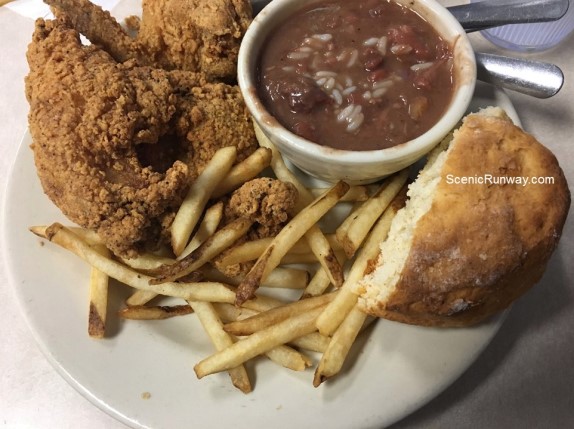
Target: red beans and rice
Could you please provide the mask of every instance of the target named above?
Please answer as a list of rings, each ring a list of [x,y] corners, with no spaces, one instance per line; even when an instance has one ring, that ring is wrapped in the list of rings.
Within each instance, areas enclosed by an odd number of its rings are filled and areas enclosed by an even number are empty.
[[[413,11],[390,0],[362,0],[358,1],[330,0],[312,4],[291,17],[274,31],[266,43],[259,64],[259,93],[267,108],[282,124],[296,134],[322,145],[348,150],[373,150],[386,148],[406,142],[422,134],[433,126],[445,111],[453,93],[452,49],[425,20]]]

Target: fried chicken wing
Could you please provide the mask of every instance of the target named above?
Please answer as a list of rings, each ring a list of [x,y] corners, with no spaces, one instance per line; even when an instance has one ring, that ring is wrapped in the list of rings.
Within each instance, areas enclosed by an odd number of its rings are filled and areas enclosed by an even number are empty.
[[[93,43],[99,46],[107,52],[118,62],[124,62],[130,59],[137,59],[140,65],[152,65],[152,61],[142,51],[136,40],[130,37],[123,29],[117,21],[113,18],[109,12],[94,4],[87,0],[44,0],[45,3],[51,6],[53,11],[57,18],[64,18],[71,23],[72,27],[85,36]]]
[[[136,39],[131,39],[110,14],[88,0],[45,0],[46,3],[54,7],[56,16],[67,15],[75,28],[93,42],[101,46],[119,62],[129,59],[136,59],[140,65],[151,65],[168,70],[184,70],[204,73],[208,80],[222,80],[231,82],[235,80],[237,60],[241,40],[252,19],[251,4],[249,0],[142,0],[142,17]]]
[[[118,63],[108,54],[95,45],[85,46],[81,44],[78,32],[64,18],[57,21],[39,20],[27,54],[30,72],[26,79],[26,93],[30,106],[29,121],[37,170],[45,192],[67,217],[84,227],[95,229],[113,252],[124,257],[133,257],[139,251],[168,237],[171,220],[191,182],[217,148],[230,145],[240,145],[241,159],[254,151],[257,145],[252,128],[248,127],[249,116],[236,89],[223,84],[207,84],[202,74],[164,70],[138,66],[136,61]]]

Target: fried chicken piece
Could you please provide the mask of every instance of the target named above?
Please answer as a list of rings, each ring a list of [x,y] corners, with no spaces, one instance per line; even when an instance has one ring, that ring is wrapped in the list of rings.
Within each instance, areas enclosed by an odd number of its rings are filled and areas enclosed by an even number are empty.
[[[217,148],[242,142],[242,148],[251,153],[257,146],[252,128],[239,137],[234,132],[250,121],[239,95],[231,87],[207,84],[202,75],[136,66],[135,60],[119,64],[109,55],[94,45],[84,46],[80,43],[79,34],[63,19],[56,21],[37,20],[34,36],[27,53],[30,71],[26,79],[26,93],[30,106],[29,121],[37,170],[45,192],[69,219],[86,228],[95,229],[113,252],[124,257],[133,257],[141,250],[169,237],[169,228],[174,215],[193,178],[199,174],[204,158],[195,153],[204,149],[210,154]],[[220,100],[218,118],[209,117],[209,106],[203,104],[202,97]],[[198,127],[197,135],[193,134],[193,127]],[[195,85],[204,85],[199,91]]]
[[[93,46],[82,46],[77,32],[66,27],[65,23],[39,19],[36,24],[36,29],[27,54],[30,72],[26,79],[26,95],[30,105],[29,121],[37,170],[45,192],[70,219],[84,227],[95,229],[112,251],[123,256],[134,256],[134,251],[158,239],[163,217],[179,205],[187,189],[190,177],[189,169],[185,163],[175,160],[166,171],[157,171],[139,162],[135,145],[154,144],[166,133],[170,121],[176,110],[176,99],[166,72],[160,70],[135,68],[128,65],[119,65],[106,53]]]
[[[165,69],[175,69],[201,71],[211,79],[235,80],[236,74],[237,58],[242,37],[253,18],[250,0],[143,0],[143,9],[141,25],[137,37],[137,41],[150,57],[154,63]]]
[[[298,198],[298,193],[293,184],[269,178],[257,178],[243,184],[240,188],[233,192],[225,207],[224,223],[240,217],[252,219],[255,223],[244,239],[237,242],[235,246],[246,241],[275,236],[289,221]],[[249,271],[254,262],[224,266],[219,263],[229,249],[214,260],[215,267],[229,277],[235,277]]]
[[[224,80],[230,82],[235,81],[238,52],[242,37],[253,18],[250,0],[144,0],[142,6],[143,12],[136,39],[131,39],[110,14],[88,0],[45,0],[46,4],[53,6],[56,16],[66,15],[71,21],[74,27],[91,41],[101,46],[119,62],[123,62],[129,59],[136,59],[140,65],[150,65],[168,70],[184,70],[204,73],[208,80]]]
[[[143,53],[141,48],[137,42],[126,33],[117,21],[113,18],[109,12],[94,4],[87,0],[44,0],[45,3],[51,6],[56,17],[68,20],[77,31],[84,35],[93,43],[99,46],[107,52],[118,62],[124,62],[130,59],[137,59],[139,65],[153,65],[148,56]]]
[[[254,132],[250,114],[244,103],[240,90],[237,86],[231,86],[221,83],[205,83],[201,86],[197,86],[191,73],[172,70],[169,74],[172,84],[180,96],[178,97],[177,108],[178,113],[174,128],[177,134],[186,140],[189,148],[187,163],[194,171],[193,177],[200,173],[218,149],[226,146],[235,145],[237,149],[237,157],[236,162],[241,162],[259,147]]]

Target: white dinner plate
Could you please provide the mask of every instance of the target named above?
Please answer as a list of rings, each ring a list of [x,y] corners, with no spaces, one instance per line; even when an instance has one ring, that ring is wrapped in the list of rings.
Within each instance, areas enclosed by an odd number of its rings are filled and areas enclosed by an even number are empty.
[[[441,329],[417,327],[381,320],[358,340],[341,375],[316,388],[312,386],[313,370],[298,373],[281,368],[262,358],[248,366],[254,381],[254,391],[246,395],[233,388],[227,374],[217,374],[197,380],[192,366],[214,350],[193,314],[162,321],[117,321],[113,315],[129,292],[127,287],[116,285],[111,290],[111,324],[108,338],[101,340],[90,339],[87,334],[88,286],[89,267],[72,254],[39,239],[28,231],[29,226],[66,220],[44,194],[36,174],[30,145],[31,137],[25,134],[8,185],[5,208],[4,243],[8,269],[22,309],[37,340],[49,360],[68,382],[101,409],[135,428],[272,428],[381,428],[405,416],[434,397],[470,366],[496,333],[502,321],[502,315],[473,328]],[[500,105],[518,122],[517,114],[508,98],[503,92],[482,84],[477,87],[472,109],[489,105]]]

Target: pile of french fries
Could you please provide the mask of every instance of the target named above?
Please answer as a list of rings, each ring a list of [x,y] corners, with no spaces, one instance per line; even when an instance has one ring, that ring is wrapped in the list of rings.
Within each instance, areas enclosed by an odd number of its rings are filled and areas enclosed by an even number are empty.
[[[400,172],[373,187],[353,186],[340,182],[328,189],[307,189],[291,172],[274,146],[256,127],[260,148],[244,161],[235,165],[236,149],[231,147],[220,149],[190,188],[173,222],[171,248],[163,252],[143,254],[136,258],[123,260],[112,255],[94,232],[75,227],[66,227],[58,223],[30,228],[32,232],[74,253],[91,266],[88,334],[95,339],[105,337],[109,280],[113,278],[134,290],[119,315],[123,319],[156,320],[195,313],[216,350],[193,367],[198,378],[224,371],[228,372],[234,386],[246,393],[253,389],[244,363],[262,355],[281,366],[298,372],[315,365],[313,383],[315,387],[339,372],[357,335],[374,320],[358,309],[353,286],[377,261],[380,243],[386,238],[394,215],[405,204],[407,171]],[[228,194],[244,183],[262,174],[269,166],[278,180],[291,183],[297,188],[299,197],[291,221],[274,237],[234,244],[254,225],[252,220],[243,217],[222,226],[223,204],[216,199]],[[224,265],[255,261],[251,270],[244,276],[229,278],[216,269],[211,262],[228,249],[218,263]],[[332,231],[323,231],[319,221],[343,202],[351,207],[350,214]],[[271,288],[292,289],[297,298],[286,301],[264,293]],[[182,304],[168,306],[150,302],[163,297],[179,298]]]

